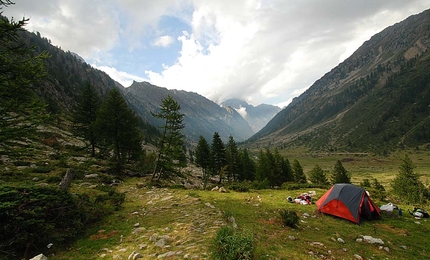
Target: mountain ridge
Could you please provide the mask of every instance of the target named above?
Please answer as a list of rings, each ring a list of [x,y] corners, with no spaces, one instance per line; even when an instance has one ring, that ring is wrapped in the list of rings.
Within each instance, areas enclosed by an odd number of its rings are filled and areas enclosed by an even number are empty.
[[[246,142],[260,147],[265,145],[283,148],[287,147],[304,146],[311,150],[353,150],[376,151],[396,149],[402,136],[409,131],[416,125],[428,126],[426,114],[428,110],[412,112],[413,103],[418,103],[422,107],[428,107],[429,103],[420,97],[427,97],[429,90],[429,72],[424,69],[428,66],[430,41],[430,11],[428,10],[389,27],[369,39],[348,58],[319,79],[301,95],[293,100],[287,107],[282,110],[263,128]],[[410,137],[404,145],[414,146],[428,143],[430,138],[429,132],[425,131],[420,140]],[[405,96],[411,96],[411,92],[416,93],[406,102],[401,98]],[[402,126],[395,121],[403,121],[410,123]],[[416,87],[413,91],[406,86]],[[386,111],[395,111],[388,115]],[[374,144],[365,144],[371,140]],[[413,117],[415,122],[409,122]]]

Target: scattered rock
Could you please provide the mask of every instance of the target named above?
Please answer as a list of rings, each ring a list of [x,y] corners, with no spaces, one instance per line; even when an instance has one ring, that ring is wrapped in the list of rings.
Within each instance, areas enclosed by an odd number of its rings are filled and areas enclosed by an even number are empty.
[[[205,202],[205,206],[209,207],[214,209],[216,207],[212,205],[208,202],[206,204]]]
[[[407,246],[405,245],[401,245],[403,246],[399,246],[403,249],[406,250],[407,248]]]
[[[337,241],[344,244],[345,243],[344,239],[340,238],[338,238]]]
[[[170,251],[168,252],[167,252],[163,254],[158,255],[157,258],[159,259],[172,257],[172,256],[176,255],[176,252]]]
[[[356,254],[354,254],[355,259],[362,260],[363,259],[360,255]]]
[[[226,193],[227,191],[224,187],[220,187],[218,191],[222,193]]]
[[[384,245],[384,243],[381,239],[377,238],[374,238],[370,236],[363,236],[364,243],[365,242],[366,242],[370,244],[375,244]]]
[[[140,223],[135,223],[134,226],[136,228],[140,226]]]
[[[160,247],[164,247],[166,244],[166,242],[164,238],[160,239],[155,243],[155,246]]]
[[[324,244],[320,242],[311,242],[310,244],[314,246],[324,246]]]
[[[293,241],[297,240],[296,239],[296,237],[291,235],[287,237],[289,238],[289,239]]]
[[[31,260],[47,260],[48,259],[45,255],[41,254],[38,255],[30,259]]]
[[[98,174],[88,174],[83,177],[87,178],[97,178],[98,176]]]

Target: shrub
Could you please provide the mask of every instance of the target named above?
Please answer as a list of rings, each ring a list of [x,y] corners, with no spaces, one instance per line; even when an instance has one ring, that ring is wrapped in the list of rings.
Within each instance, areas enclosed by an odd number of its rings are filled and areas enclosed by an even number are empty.
[[[296,212],[285,209],[284,209],[279,212],[283,223],[286,227],[287,226],[294,228],[297,227],[299,220],[299,218]]]
[[[239,192],[248,192],[250,189],[250,184],[249,184],[246,182],[233,182],[235,183],[231,183],[227,188],[230,190],[233,190]]]
[[[212,259],[229,260],[236,260],[240,259],[243,260],[252,259],[253,249],[253,243],[254,239],[252,233],[248,231],[244,232],[240,232],[236,230],[229,226],[223,226],[217,233],[214,239],[213,246]]]
[[[57,244],[68,242],[74,238],[85,229],[87,225],[100,220],[105,216],[109,215],[123,203],[125,195],[117,192],[110,187],[103,191],[107,194],[100,194],[95,199],[86,194],[80,194],[74,195],[63,191],[57,187],[47,187],[24,185],[0,185],[0,259],[21,259],[23,253],[25,259],[35,249],[44,253],[43,249],[47,250],[46,245],[50,243]]]
[[[21,186],[15,187],[2,185],[0,188],[0,221],[3,225],[0,225],[0,257],[5,256],[10,259],[15,258],[20,258],[16,255],[24,253],[24,257],[33,248],[46,248],[47,243],[60,243],[74,237],[81,230],[82,226],[77,206],[71,195],[57,188],[49,187],[27,186]]]

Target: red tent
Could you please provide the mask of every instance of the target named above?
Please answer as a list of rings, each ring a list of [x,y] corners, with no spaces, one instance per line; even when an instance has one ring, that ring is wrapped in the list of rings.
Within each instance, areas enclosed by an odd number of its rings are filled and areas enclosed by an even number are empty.
[[[350,184],[334,184],[316,203],[317,207],[320,212],[332,215],[349,220],[355,223],[360,223],[362,218],[369,219],[380,217],[380,211],[367,194],[363,188]]]

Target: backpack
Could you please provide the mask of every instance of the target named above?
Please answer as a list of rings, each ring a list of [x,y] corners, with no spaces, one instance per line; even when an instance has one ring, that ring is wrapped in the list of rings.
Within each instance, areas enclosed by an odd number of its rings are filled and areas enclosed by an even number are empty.
[[[429,213],[427,213],[424,209],[418,208],[414,208],[414,209],[411,214],[415,217],[424,218],[428,218],[430,217]]]

